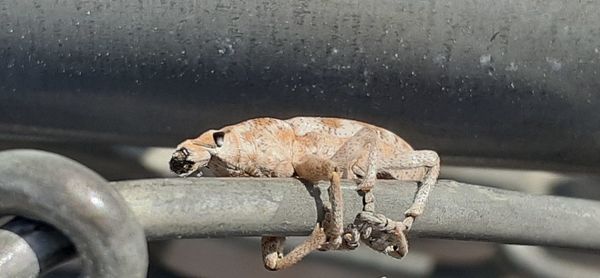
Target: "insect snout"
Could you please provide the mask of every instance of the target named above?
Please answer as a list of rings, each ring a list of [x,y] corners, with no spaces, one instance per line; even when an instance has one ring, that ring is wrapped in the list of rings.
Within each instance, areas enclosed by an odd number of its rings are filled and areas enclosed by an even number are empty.
[[[188,158],[190,154],[189,150],[183,147],[179,149],[174,152],[171,159],[169,163],[171,171],[172,171],[177,174],[181,174],[189,172],[192,168],[195,162],[188,160]]]

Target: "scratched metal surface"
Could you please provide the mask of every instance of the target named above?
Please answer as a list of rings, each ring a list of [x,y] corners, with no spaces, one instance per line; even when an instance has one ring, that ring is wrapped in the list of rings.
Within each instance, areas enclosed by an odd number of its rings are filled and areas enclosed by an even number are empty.
[[[419,148],[434,148],[444,156],[507,158],[526,161],[542,161],[596,168],[600,165],[600,95],[596,93],[600,85],[600,2],[578,1],[567,4],[560,0],[540,1],[381,1],[317,0],[142,1],[35,1],[1,0],[0,6],[0,132],[5,137],[172,146],[182,138],[192,136],[209,127],[216,127],[257,116],[327,115],[365,120],[396,131]]]

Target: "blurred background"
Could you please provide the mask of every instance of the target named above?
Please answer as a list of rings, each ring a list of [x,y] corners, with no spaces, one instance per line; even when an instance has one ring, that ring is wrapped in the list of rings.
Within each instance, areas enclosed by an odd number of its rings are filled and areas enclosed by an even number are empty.
[[[121,1],[53,0],[0,0],[0,149],[37,148],[66,155],[97,171],[108,180],[118,180],[169,176],[167,165],[171,149],[179,142],[203,131],[255,117],[331,116],[355,119],[379,125],[399,134],[418,149],[434,149],[443,157],[442,178],[539,194],[551,194],[598,200],[600,193],[598,171],[600,164],[600,66],[600,3],[591,1],[566,2],[557,0],[515,2],[509,0],[455,1],[253,0],[125,0]],[[302,264],[283,272],[269,273],[261,267],[257,238],[181,240],[152,242],[150,277],[434,277],[596,277],[600,261],[598,255],[567,250],[413,238],[410,253],[403,261],[394,261],[362,248],[357,252],[335,252],[311,254]],[[76,260],[48,276],[61,278],[76,274]]]

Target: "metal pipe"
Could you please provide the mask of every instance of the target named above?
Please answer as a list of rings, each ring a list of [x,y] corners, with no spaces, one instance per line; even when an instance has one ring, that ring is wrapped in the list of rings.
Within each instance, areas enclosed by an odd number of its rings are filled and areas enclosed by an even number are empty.
[[[17,234],[0,228],[0,271],[1,269],[0,277],[27,277],[25,278],[36,277],[40,272],[40,266],[35,252],[27,242],[27,241]]]
[[[141,223],[149,240],[172,238],[218,237],[276,235],[307,235],[321,214],[323,202],[328,202],[324,183],[315,188],[294,179],[228,178],[172,178],[111,182],[122,195]],[[600,250],[600,233],[593,232],[600,229],[600,202],[555,196],[541,196],[460,183],[441,179],[432,192],[425,214],[416,221],[410,236],[550,246]],[[411,182],[380,180],[374,190],[377,201],[377,210],[392,218],[400,219],[404,211],[412,201],[417,185]],[[362,200],[355,190],[355,183],[345,180],[342,187],[345,201],[345,222],[349,223],[361,208]]]
[[[294,179],[184,178],[121,181],[111,183],[121,194],[144,228],[148,240],[183,238],[276,235],[306,235],[321,216],[323,202],[327,203],[325,183],[313,188]],[[442,180],[436,185],[425,214],[419,218],[410,234],[411,236],[539,245],[600,250],[600,235],[593,232],[600,228],[600,202],[552,196],[538,196]],[[416,188],[415,183],[381,180],[374,191],[377,198],[378,210],[392,217],[400,218],[404,209],[408,206]],[[4,263],[5,270],[21,271],[25,261],[30,261],[27,265],[33,267],[40,263],[32,257],[39,253],[56,251],[56,245],[47,245],[37,251],[29,250],[26,241],[14,234],[0,233],[4,254],[11,254],[12,265]],[[344,181],[343,190],[346,205],[345,221],[350,222],[361,206],[361,199],[355,191],[354,182]],[[38,233],[50,241],[60,241],[63,237],[59,234]]]
[[[67,238],[53,227],[38,221],[17,217],[0,227],[0,233],[5,234],[0,236],[0,241],[11,238],[12,246],[8,246],[0,244],[0,270],[5,270],[0,277],[35,277],[39,274],[42,275],[49,270],[73,257],[76,253],[74,247],[68,238]]]
[[[498,158],[543,163],[558,163],[561,168],[579,166],[594,170],[600,166],[598,142],[600,70],[599,1],[536,0],[528,1],[494,0],[416,1],[381,0],[377,1],[336,0],[197,0],[167,1],[146,0],[96,1],[67,0],[45,1],[2,0],[0,8],[0,136],[66,141],[105,142],[173,146],[205,129],[219,127],[257,116],[325,115],[356,118],[391,129],[421,148],[433,149],[445,156]]]
[[[531,277],[552,278],[572,277],[585,278],[592,278],[600,276],[600,269],[572,261],[568,261],[552,256],[548,250],[541,247],[535,246],[509,245],[501,245],[500,250],[504,253],[503,257],[518,269],[518,270]]]
[[[137,180],[112,182],[110,187],[98,176],[86,168],[70,160],[43,152],[18,150],[0,152],[0,212],[34,218],[51,224],[62,232],[72,241],[82,257],[89,273],[110,276],[115,273],[140,274],[145,273],[146,251],[141,232],[142,226],[148,240],[175,238],[277,235],[291,236],[308,234],[315,222],[322,218],[323,205],[327,202],[326,184],[309,185],[295,179],[235,178],[180,178]],[[600,229],[600,202],[562,197],[533,195],[443,180],[439,180],[433,191],[425,214],[419,218],[410,234],[412,236],[551,246],[595,250],[600,250],[600,234],[593,232]],[[49,230],[33,233],[33,238],[50,240],[53,244],[37,244],[18,235],[32,229],[14,224],[10,230],[1,229],[0,240],[6,248],[0,254],[3,266],[9,266],[14,273],[21,273],[23,265],[31,266],[33,272],[43,269],[49,255],[64,247],[64,236]],[[416,183],[385,180],[379,180],[374,192],[377,200],[377,210],[390,217],[399,219],[411,202],[416,189]],[[345,222],[351,222],[355,214],[361,210],[362,200],[355,190],[356,184],[346,179],[342,186],[345,203]],[[118,204],[128,205],[131,211]]]

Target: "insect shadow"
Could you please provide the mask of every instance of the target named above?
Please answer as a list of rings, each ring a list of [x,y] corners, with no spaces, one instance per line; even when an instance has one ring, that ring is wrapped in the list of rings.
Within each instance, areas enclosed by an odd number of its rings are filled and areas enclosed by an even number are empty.
[[[321,189],[318,185],[318,183],[314,183],[306,180],[304,179],[298,178],[298,180],[302,182],[310,196],[314,199],[317,212],[317,221],[321,224],[324,219],[325,212],[330,210],[330,206],[326,206],[323,201],[321,197],[322,193]]]

